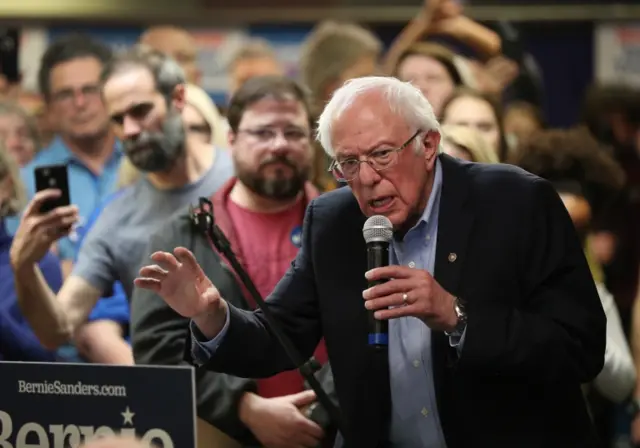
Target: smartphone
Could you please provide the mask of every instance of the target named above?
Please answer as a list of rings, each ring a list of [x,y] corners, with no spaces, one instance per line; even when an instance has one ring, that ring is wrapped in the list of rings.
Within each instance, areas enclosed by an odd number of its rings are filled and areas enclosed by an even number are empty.
[[[67,166],[63,164],[59,165],[49,165],[37,167],[34,171],[35,179],[35,188],[37,192],[44,190],[53,188],[61,191],[61,195],[54,199],[50,199],[41,205],[40,213],[46,213],[58,207],[70,205],[70,197],[68,177]]]
[[[9,28],[0,28],[0,74],[6,77],[7,81],[12,84],[19,83],[21,77],[19,67],[19,33],[17,29]]]

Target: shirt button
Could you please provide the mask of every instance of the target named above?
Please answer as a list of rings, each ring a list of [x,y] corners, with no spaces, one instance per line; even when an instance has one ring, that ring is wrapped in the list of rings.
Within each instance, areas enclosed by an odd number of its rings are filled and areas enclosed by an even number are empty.
[[[414,360],[413,362],[413,366],[417,368],[418,366],[419,368],[420,362],[419,360],[418,360]]]
[[[408,263],[408,267],[413,268],[415,268],[415,262],[412,261]]]
[[[423,408],[421,412],[421,414],[425,417],[427,416],[429,412],[428,411],[426,408]]]
[[[429,241],[431,237],[429,236],[431,235],[426,235],[426,238],[424,238],[428,241]]]

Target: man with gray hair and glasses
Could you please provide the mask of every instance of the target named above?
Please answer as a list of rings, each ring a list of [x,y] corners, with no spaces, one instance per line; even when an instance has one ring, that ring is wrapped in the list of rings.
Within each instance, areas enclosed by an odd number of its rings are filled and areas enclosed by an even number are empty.
[[[306,359],[322,336],[325,340],[344,421],[342,445],[351,447],[439,447],[500,446],[543,447],[592,446],[596,444],[579,386],[593,379],[603,367],[607,323],[575,230],[560,198],[549,182],[511,166],[461,162],[439,152],[440,132],[430,104],[416,88],[391,77],[363,77],[348,82],[335,92],[319,119],[318,138],[333,161],[332,172],[351,187],[330,192],[311,202],[306,211],[301,248],[294,262],[268,299],[269,309],[282,330]],[[187,249],[177,247],[172,253],[158,252],[150,256],[155,264],[142,268],[135,285],[155,291],[177,312],[191,319],[193,362],[214,371],[249,377],[265,377],[294,367],[279,345],[262,312],[244,312],[227,303]],[[371,215],[390,223],[390,266],[367,270],[367,250],[361,229]],[[388,350],[379,350],[368,344],[369,313],[388,322]]]

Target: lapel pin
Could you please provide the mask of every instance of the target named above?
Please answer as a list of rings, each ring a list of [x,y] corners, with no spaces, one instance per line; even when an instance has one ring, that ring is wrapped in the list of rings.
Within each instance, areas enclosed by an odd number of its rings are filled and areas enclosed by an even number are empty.
[[[457,257],[457,254],[455,253],[450,253],[448,256],[448,261],[452,263],[456,261]]]

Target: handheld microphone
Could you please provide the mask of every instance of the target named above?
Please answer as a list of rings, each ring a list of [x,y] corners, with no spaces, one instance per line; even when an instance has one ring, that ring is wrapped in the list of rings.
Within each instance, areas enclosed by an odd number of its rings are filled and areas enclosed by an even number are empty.
[[[389,219],[384,216],[376,215],[367,219],[363,227],[363,234],[367,247],[367,268],[368,270],[389,265],[389,247],[393,234],[393,229],[392,224]],[[388,347],[388,321],[375,319],[373,310],[369,314],[369,325],[368,344],[379,350]],[[387,281],[387,280],[369,281],[369,288]]]

